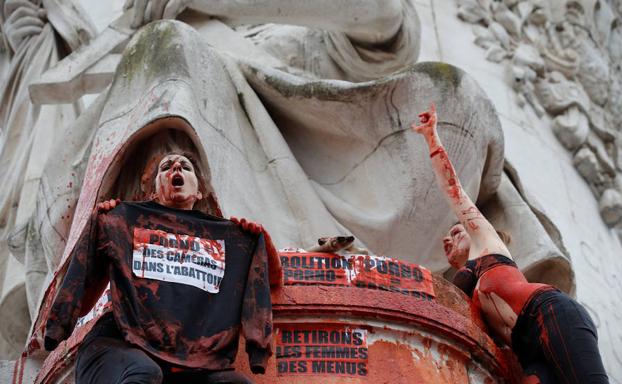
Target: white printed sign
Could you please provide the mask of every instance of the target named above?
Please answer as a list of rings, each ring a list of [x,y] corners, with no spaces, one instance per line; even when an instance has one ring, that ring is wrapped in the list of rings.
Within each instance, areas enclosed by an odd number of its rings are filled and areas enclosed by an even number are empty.
[[[160,230],[140,228],[134,228],[134,243],[132,269],[135,276],[139,277],[190,285],[212,293],[218,293],[225,271],[225,245],[224,240],[212,240],[180,234],[173,234]]]
[[[80,327],[84,325],[88,322],[95,318],[98,318],[104,313],[110,309],[112,305],[110,287],[110,282],[107,286],[104,291],[104,292],[100,297],[93,308],[84,316],[78,319],[76,324],[76,328]]]

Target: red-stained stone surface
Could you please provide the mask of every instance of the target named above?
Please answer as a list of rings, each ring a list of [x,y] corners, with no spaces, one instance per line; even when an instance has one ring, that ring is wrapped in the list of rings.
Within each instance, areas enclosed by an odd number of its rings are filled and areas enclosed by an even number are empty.
[[[302,376],[294,375],[277,376],[275,356],[271,358],[266,375],[251,375],[242,339],[236,363],[237,369],[251,376],[258,384],[267,383],[449,383],[520,383],[520,370],[513,356],[508,350],[498,348],[482,329],[483,323],[480,316],[472,311],[469,301],[458,289],[443,279],[435,277],[434,285],[436,298],[431,302],[391,292],[358,288],[315,286],[286,286],[272,292],[274,320],[275,325],[316,324],[321,327],[327,324],[344,325],[367,330],[368,361],[366,377],[347,377],[327,374]],[[80,335],[74,335],[48,357],[41,368],[37,382],[54,383],[73,365],[74,355],[83,334],[88,332],[88,325],[81,329]]]
[[[69,262],[69,257],[80,235],[87,224],[91,214],[96,205],[97,198],[101,198],[100,193],[105,180],[112,179],[111,175],[114,170],[113,162],[126,148],[120,143],[131,143],[135,137],[155,131],[167,128],[178,129],[188,132],[193,132],[192,127],[183,119],[176,117],[160,118],[136,132],[131,131],[128,126],[127,131],[117,133],[113,132],[99,131],[94,141],[92,153],[89,159],[80,195],[72,222],[71,229],[61,260],[50,285],[46,289],[42,305],[33,325],[33,331],[28,344],[32,345],[38,339],[42,340],[43,329],[47,320],[52,302],[56,294],[56,289],[63,277]],[[156,94],[149,94],[150,99],[156,100]]]
[[[356,383],[360,382],[379,383],[486,383],[501,382],[520,383],[520,369],[510,351],[498,348],[482,329],[483,323],[478,313],[473,311],[469,301],[463,294],[447,281],[435,277],[435,300],[430,302],[390,292],[344,287],[287,286],[273,293],[275,326],[299,323],[310,324],[340,323],[368,330],[368,374],[366,378],[350,378],[327,375],[303,376],[293,375],[277,376],[275,357],[271,362],[265,376],[253,376],[257,383]],[[249,372],[243,353],[236,359],[239,370]],[[469,368],[472,372],[469,382]]]
[[[520,372],[511,353],[497,347],[484,331],[485,327],[480,315],[461,292],[443,279],[434,278],[435,297],[434,301],[426,301],[392,292],[349,287],[311,286],[287,286],[273,292],[273,310],[275,326],[300,323],[341,324],[366,329],[368,333],[368,375],[365,379],[330,376],[277,376],[275,357],[271,359],[267,374],[252,376],[257,383],[346,383],[350,382],[387,383],[465,383],[520,382]],[[97,137],[93,146],[98,148],[90,159],[68,244],[61,263],[66,266],[67,259],[98,198],[103,181],[108,178],[114,159],[119,156],[122,142],[131,142],[129,131],[106,137]],[[76,332],[45,359],[38,373],[36,383],[56,383],[72,369],[78,347],[96,320],[92,320]],[[31,360],[35,360],[41,339],[42,331],[58,281],[54,279],[48,288],[41,312],[35,321],[33,338],[30,343]],[[165,126],[192,130],[182,119],[169,118],[158,120],[149,129],[157,130]],[[242,344],[236,363],[240,371],[250,373]],[[22,374],[21,367],[14,382],[18,383]]]

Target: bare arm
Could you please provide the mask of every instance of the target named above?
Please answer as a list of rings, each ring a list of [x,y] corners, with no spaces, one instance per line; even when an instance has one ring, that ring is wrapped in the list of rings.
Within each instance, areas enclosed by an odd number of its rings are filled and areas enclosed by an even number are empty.
[[[135,12],[133,26],[136,27],[145,22],[162,18],[173,18],[187,7],[204,13],[232,24],[246,24],[273,23],[298,25],[345,33],[353,39],[363,43],[378,44],[390,40],[401,27],[403,6],[400,0],[246,0],[237,1],[227,0],[127,0],[126,8],[133,7]]]
[[[493,253],[500,254],[511,258],[510,253],[492,225],[483,215],[465,192],[457,176],[454,168],[440,140],[437,130],[437,119],[435,107],[432,103],[430,110],[419,115],[422,124],[418,126],[413,124],[412,128],[423,136],[429,148],[431,160],[438,184],[458,219],[467,231],[472,240],[471,251],[469,255],[469,259]]]

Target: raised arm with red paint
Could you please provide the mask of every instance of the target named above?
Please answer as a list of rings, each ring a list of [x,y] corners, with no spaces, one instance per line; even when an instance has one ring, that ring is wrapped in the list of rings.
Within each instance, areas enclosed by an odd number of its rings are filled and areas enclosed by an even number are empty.
[[[499,254],[511,258],[509,251],[497,233],[495,229],[481,213],[464,190],[457,176],[454,168],[442,144],[437,131],[437,118],[435,105],[431,104],[429,111],[424,112],[419,115],[420,125],[412,124],[413,130],[423,136],[428,145],[433,168],[439,185],[460,223],[453,226],[450,231],[448,236],[443,239],[444,245],[450,264],[458,269],[467,261],[489,254]],[[469,237],[463,235],[466,230]]]
[[[448,235],[443,240],[444,249],[449,263],[458,269],[453,282],[472,298],[474,305],[480,309],[492,331],[502,340],[511,347],[518,357],[525,372],[525,382],[554,383],[608,383],[598,348],[596,328],[585,309],[571,298],[550,285],[534,283],[529,283],[517,267],[503,241],[489,221],[484,217],[463,189],[437,133],[437,117],[434,104],[429,110],[419,115],[420,125],[413,124],[412,128],[424,137],[429,147],[432,165],[439,185],[460,222],[452,227]],[[539,381],[527,381],[535,378]]]

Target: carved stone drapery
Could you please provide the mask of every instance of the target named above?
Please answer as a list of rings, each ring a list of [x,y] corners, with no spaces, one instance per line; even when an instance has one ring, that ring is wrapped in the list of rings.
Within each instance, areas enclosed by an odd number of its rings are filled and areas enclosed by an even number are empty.
[[[474,25],[475,43],[486,50],[486,59],[506,65],[508,76],[520,106],[530,105],[539,117],[548,114],[552,120],[551,129],[564,147],[573,153],[576,168],[590,186],[597,199],[603,220],[611,227],[622,226],[622,0],[563,0],[549,1],[529,0],[525,1],[457,0],[459,18]]]

